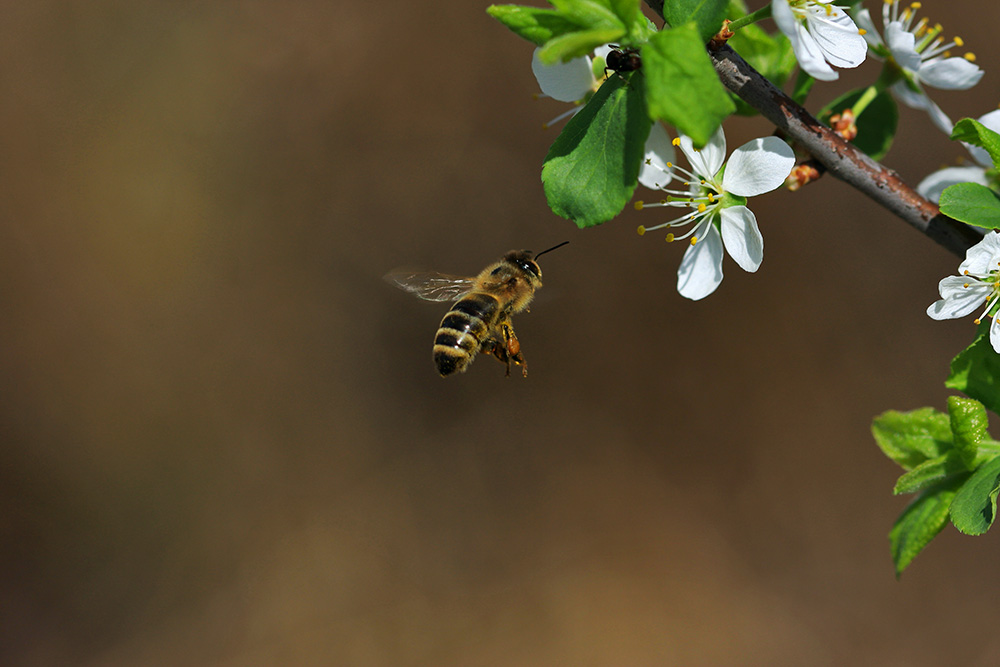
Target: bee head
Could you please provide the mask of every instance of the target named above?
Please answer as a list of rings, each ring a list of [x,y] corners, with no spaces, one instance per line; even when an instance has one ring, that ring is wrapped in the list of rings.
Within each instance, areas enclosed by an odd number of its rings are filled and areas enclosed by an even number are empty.
[[[504,260],[514,264],[530,275],[541,281],[541,271],[536,259],[546,253],[568,244],[568,240],[535,255],[530,251],[525,250],[519,251],[512,251],[504,256]]]
[[[512,264],[519,268],[531,277],[540,281],[541,279],[541,270],[538,264],[533,260],[531,251],[521,250],[523,251],[511,251],[504,256],[503,260]]]

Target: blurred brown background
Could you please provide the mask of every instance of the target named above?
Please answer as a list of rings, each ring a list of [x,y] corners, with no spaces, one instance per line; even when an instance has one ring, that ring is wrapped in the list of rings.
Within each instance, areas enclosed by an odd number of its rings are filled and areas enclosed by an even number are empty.
[[[633,230],[660,220],[657,212],[629,212],[603,228],[581,231],[547,211],[539,181],[540,164],[556,132],[539,129],[564,106],[531,98],[530,48],[484,14],[486,3],[128,2],[5,3],[0,14],[0,376],[3,440],[0,461],[0,661],[8,665],[585,665],[991,665],[1000,660],[997,534],[974,540],[947,529],[897,583],[885,535],[907,500],[889,495],[898,471],[876,448],[868,427],[881,410],[945,405],[947,362],[973,336],[972,322],[934,323],[923,312],[958,260],[833,179],[753,200],[768,249],[760,272],[746,275],[727,258],[721,290],[698,304],[677,296],[674,277],[683,248]],[[464,376],[441,380],[430,363],[431,340],[446,306],[420,302],[382,282],[381,275],[400,264],[471,275],[512,247],[539,250],[564,240],[572,244],[542,260],[547,284],[533,310],[517,322],[532,376],[504,378],[501,365],[482,358]],[[934,96],[953,117],[981,114],[997,106],[994,3],[926,5],[924,11],[964,37],[988,74],[974,91]],[[897,146],[886,161],[911,182],[963,154],[918,113],[904,112]],[[876,75],[870,62],[834,85],[817,85],[813,107]],[[729,148],[772,130],[760,119],[728,123]]]

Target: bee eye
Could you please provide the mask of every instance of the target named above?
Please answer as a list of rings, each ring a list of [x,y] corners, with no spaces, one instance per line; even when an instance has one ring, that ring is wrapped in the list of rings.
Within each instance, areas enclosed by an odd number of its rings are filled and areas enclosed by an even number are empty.
[[[518,266],[527,273],[529,273],[539,278],[539,273],[536,263],[526,260],[518,260]]]

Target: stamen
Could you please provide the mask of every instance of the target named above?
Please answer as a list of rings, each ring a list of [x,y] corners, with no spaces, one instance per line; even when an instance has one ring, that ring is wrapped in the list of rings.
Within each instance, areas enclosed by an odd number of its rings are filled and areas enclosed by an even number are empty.
[[[565,112],[557,116],[546,123],[543,122],[542,129],[548,129],[554,124],[561,121],[567,117],[575,114],[582,110],[583,106],[578,106],[572,108]]]
[[[639,236],[643,236],[644,235],[646,230],[644,226],[640,225],[637,229],[637,232]]]

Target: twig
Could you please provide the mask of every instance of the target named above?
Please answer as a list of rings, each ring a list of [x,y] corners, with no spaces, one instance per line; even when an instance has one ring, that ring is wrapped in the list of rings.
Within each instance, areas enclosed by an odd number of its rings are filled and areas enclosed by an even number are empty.
[[[902,181],[898,174],[873,160],[819,121],[804,108],[773,85],[728,46],[723,45],[716,49],[709,49],[709,54],[722,83],[776,126],[800,149],[804,150],[835,177],[854,187],[959,257],[964,257],[967,249],[982,239],[982,235],[974,229],[941,213],[934,203],[924,198]],[[646,4],[662,18],[663,1],[646,0]]]

